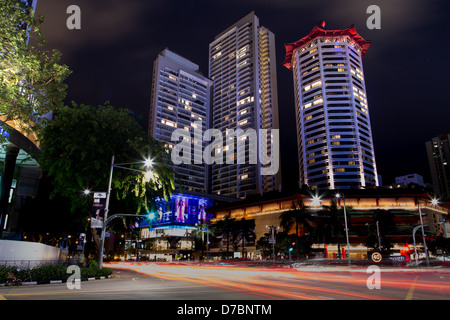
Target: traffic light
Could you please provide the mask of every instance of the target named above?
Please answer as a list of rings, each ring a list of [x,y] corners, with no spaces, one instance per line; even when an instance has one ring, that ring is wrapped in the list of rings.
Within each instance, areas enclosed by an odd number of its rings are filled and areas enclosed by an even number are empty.
[[[294,250],[295,242],[291,242],[291,245],[289,249],[288,248],[289,252],[292,252]]]

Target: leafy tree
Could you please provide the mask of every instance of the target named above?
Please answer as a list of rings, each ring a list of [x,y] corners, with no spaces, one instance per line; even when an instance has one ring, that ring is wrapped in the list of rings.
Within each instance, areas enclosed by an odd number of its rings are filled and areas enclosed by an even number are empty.
[[[267,233],[262,237],[258,240],[256,246],[258,250],[262,250],[265,256],[272,256],[273,248],[275,249],[275,255],[282,254],[288,255],[291,247],[294,249],[291,253],[295,255],[308,254],[311,252],[311,246],[312,244],[308,236],[298,237],[293,234],[289,234],[286,232],[278,232],[276,236],[276,242],[274,247],[269,241],[270,237],[271,237],[270,233]],[[291,243],[295,242],[295,246],[293,248]]]
[[[40,134],[41,150],[39,161],[42,168],[49,176],[53,182],[52,198],[59,195],[70,200],[72,214],[83,217],[86,222],[86,216],[90,216],[92,197],[83,195],[82,191],[86,189],[101,192],[106,192],[108,186],[112,156],[115,155],[115,164],[141,162],[147,158],[152,159],[153,165],[149,174],[143,174],[139,172],[115,168],[112,181],[112,192],[110,202],[110,214],[117,213],[139,213],[155,207],[155,199],[158,197],[167,199],[173,190],[173,175],[168,166],[168,153],[162,144],[147,136],[138,124],[126,109],[117,109],[108,104],[96,107],[85,105],[78,105],[74,103],[72,107],[67,106],[61,109],[53,121],[49,122]],[[141,165],[133,165],[128,167],[141,170],[145,168]]]
[[[67,66],[59,64],[61,55],[56,49],[51,52],[41,49],[45,43],[43,39],[40,26],[43,21],[43,17],[36,17],[32,9],[27,8],[21,0],[2,0],[0,7],[0,36],[2,40],[0,44],[0,78],[1,82],[0,95],[0,121],[27,134],[32,131],[37,132],[44,126],[47,120],[44,115],[54,112],[63,106],[67,87],[63,82],[71,72]],[[30,43],[37,43],[39,49]]]
[[[259,239],[257,240],[256,245],[256,249],[262,251],[264,256],[272,256],[273,250],[274,247],[275,249],[275,255],[277,255],[278,249],[276,245],[274,246],[270,243],[269,242],[271,235],[270,233],[267,233]]]
[[[430,241],[428,245],[428,249],[435,255],[443,254],[444,256],[449,254],[450,252],[450,238],[445,238],[441,236],[439,236],[434,239]]]

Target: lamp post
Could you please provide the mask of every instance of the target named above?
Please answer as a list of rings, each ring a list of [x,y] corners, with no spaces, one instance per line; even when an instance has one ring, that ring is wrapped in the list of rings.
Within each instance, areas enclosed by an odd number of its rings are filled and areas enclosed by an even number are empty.
[[[415,254],[416,264],[417,267],[419,263],[418,262],[418,257],[416,244],[415,235],[416,231],[420,228],[424,226],[422,225],[418,225],[420,226],[416,226],[413,230],[413,238]]]
[[[379,230],[379,221],[376,221],[377,232],[377,236],[379,245],[379,249],[381,252],[381,242]]]
[[[348,228],[347,219],[347,214],[346,212],[345,197],[343,192],[342,195],[343,202],[344,214],[345,228],[347,244],[348,256],[348,263],[350,267],[351,265],[350,249],[349,242]],[[340,198],[341,195],[338,192],[335,197]]]
[[[418,199],[418,204],[419,214],[420,218],[421,228],[423,239],[424,248],[426,256],[427,267],[429,267],[429,260],[427,247],[426,242],[424,230],[424,227],[422,219],[422,215],[420,206],[420,202]]]
[[[111,193],[111,187],[112,183],[113,171],[114,167],[144,173],[146,173],[146,171],[125,167],[123,165],[138,164],[142,162],[133,162],[127,163],[115,164],[115,157],[113,154],[111,161],[110,169],[110,173],[107,192],[105,208],[104,220],[105,222],[102,229],[101,237],[100,241],[99,264],[98,262],[99,268],[102,268],[103,260],[103,254],[105,234],[107,221],[108,221],[109,205]],[[151,167],[153,163],[151,159],[146,159],[144,164],[147,168]],[[111,217],[117,217],[115,215]],[[135,214],[131,216],[136,216]]]
[[[272,251],[273,261],[275,264],[275,230],[278,229],[279,229],[279,227],[271,226],[266,225],[266,229],[267,227],[270,231],[271,233]]]

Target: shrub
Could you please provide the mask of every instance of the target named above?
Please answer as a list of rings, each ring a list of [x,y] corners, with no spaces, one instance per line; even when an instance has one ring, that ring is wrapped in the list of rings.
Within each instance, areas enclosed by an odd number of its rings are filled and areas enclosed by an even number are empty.
[[[7,281],[7,277],[9,272],[17,273],[17,267],[15,266],[0,266],[0,283],[6,283]]]
[[[32,281],[45,282],[52,280],[59,280],[66,281],[70,274],[67,273],[67,267],[63,265],[55,264],[57,265],[45,265],[34,268],[30,270]]]
[[[0,283],[7,283],[8,272],[11,272],[15,274],[16,278],[23,282],[27,281],[47,282],[53,280],[67,281],[68,277],[72,275],[72,274],[67,273],[67,266],[58,264],[54,265],[45,265],[34,268],[30,270],[26,269],[20,270],[15,266],[0,266]],[[88,268],[80,268],[81,277],[82,279],[95,277],[108,276],[112,274],[112,269],[106,268],[99,269],[96,261],[91,261]]]

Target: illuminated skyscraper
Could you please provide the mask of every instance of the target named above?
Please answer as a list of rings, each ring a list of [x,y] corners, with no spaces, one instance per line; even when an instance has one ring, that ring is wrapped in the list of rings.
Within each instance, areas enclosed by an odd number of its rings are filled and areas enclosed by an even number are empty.
[[[209,77],[214,81],[212,111],[212,127],[219,130],[225,135],[226,129],[239,130],[258,129],[269,129],[269,135],[267,141],[261,141],[259,136],[257,142],[246,139],[247,150],[257,151],[259,146],[263,144],[268,147],[268,152],[271,152],[270,129],[278,129],[278,109],[276,75],[275,36],[267,28],[260,26],[258,17],[252,12],[219,34],[209,46]],[[224,157],[223,164],[212,164],[212,193],[226,196],[243,198],[251,194],[258,194],[279,189],[281,184],[281,173],[279,169],[276,175],[262,175],[263,164],[253,164],[249,162],[238,164],[235,158],[233,164],[225,162],[226,152],[225,147],[222,153]]]
[[[434,191],[441,196],[446,196],[450,195],[450,134],[446,133],[435,137],[430,141],[426,141],[426,146],[427,152],[430,168]]]
[[[378,180],[363,70],[362,59],[371,43],[363,39],[352,26],[342,30],[326,30],[323,20],[308,35],[294,43],[286,44],[286,57],[283,65],[293,71],[295,95],[300,184],[307,184],[310,188],[329,189],[361,188],[378,184]]]
[[[202,133],[209,127],[210,105],[212,81],[200,74],[198,65],[166,49],[159,54],[154,63],[153,74],[153,82],[149,122],[149,135],[159,141],[164,142],[172,149],[177,142],[171,141],[172,133],[175,129],[187,129],[193,138],[196,122],[202,125]],[[192,158],[190,163],[171,164],[176,176],[176,188],[186,191],[192,191],[204,193],[208,193],[208,167],[202,160],[201,156],[197,160],[195,152],[191,152]]]

